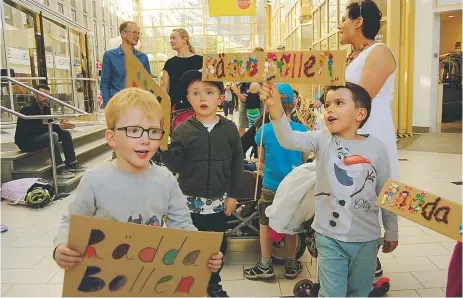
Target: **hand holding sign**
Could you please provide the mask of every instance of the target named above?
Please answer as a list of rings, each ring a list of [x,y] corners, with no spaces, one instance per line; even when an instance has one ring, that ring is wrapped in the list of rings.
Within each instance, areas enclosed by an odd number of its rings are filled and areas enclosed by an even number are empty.
[[[77,263],[69,264],[72,269],[66,270],[63,291],[63,296],[123,296],[204,296],[210,276],[210,271],[217,271],[221,267],[223,255],[218,252],[222,238],[222,233],[187,231],[120,222],[92,217],[72,216],[71,220],[69,238],[69,248],[60,245],[60,256],[68,254],[73,251],[82,256],[83,260]]]

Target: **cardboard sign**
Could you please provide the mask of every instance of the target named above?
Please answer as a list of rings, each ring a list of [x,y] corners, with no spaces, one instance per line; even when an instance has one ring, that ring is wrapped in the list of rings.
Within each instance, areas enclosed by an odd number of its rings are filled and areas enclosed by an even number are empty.
[[[310,108],[310,104],[308,100],[299,97],[295,99],[296,105],[296,113],[299,120],[306,126],[309,131],[313,130],[314,127],[317,120],[317,116],[314,111]]]
[[[268,81],[307,84],[340,85],[345,85],[345,71],[346,51],[315,51],[293,52],[265,52],[243,53],[212,53],[204,55],[202,72],[204,81],[248,82],[261,82]]]
[[[426,192],[420,189],[406,185],[396,181],[389,179],[385,184],[377,200],[378,206],[433,230],[459,241],[463,240],[461,234],[462,213],[462,207],[460,203],[444,199],[438,196]]]
[[[188,231],[121,222],[98,218],[79,216],[72,216],[70,224],[69,246],[83,255],[83,261],[72,269],[65,272],[63,296],[68,297],[74,296],[103,297],[163,296],[167,297],[178,296],[204,296],[206,291],[210,276],[210,272],[208,268],[208,260],[219,251],[222,238],[222,233]]]
[[[166,131],[160,145],[161,148],[167,148],[168,141],[170,133],[171,107],[171,103],[170,98],[166,92],[157,84],[155,82],[146,70],[142,64],[131,51],[124,50],[126,65],[126,87],[137,87],[149,92],[153,93],[161,104],[164,116],[163,123],[161,123],[161,127]]]

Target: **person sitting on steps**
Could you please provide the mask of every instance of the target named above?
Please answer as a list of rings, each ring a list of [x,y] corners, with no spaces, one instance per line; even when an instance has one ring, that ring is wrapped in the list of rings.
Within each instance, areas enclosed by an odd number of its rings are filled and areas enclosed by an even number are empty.
[[[61,120],[59,125],[53,123],[53,131],[55,160],[58,179],[68,179],[75,176],[74,172],[80,172],[85,170],[79,165],[76,159],[71,133],[66,129],[72,129],[76,126],[66,120]],[[47,124],[44,124],[42,119],[29,120],[18,118],[15,136],[15,143],[22,152],[31,152],[47,148],[50,150],[50,141]],[[40,115],[51,115],[49,103],[49,99],[39,94],[34,94],[35,99],[20,109],[20,113],[27,116]],[[41,84],[34,87],[38,90],[46,94],[50,95],[50,87],[45,84]],[[59,141],[61,141],[64,155],[67,162],[63,162],[59,148]]]

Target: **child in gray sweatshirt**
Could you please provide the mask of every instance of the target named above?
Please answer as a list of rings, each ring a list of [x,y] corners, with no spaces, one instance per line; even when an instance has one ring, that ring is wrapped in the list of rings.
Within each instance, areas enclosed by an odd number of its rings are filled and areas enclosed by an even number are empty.
[[[320,291],[320,297],[368,297],[372,285],[381,230],[378,213],[380,208],[376,204],[376,199],[384,184],[390,175],[390,166],[385,145],[378,139],[370,135],[360,135],[356,132],[368,119],[371,109],[371,98],[365,89],[355,84],[346,83],[346,86],[327,88],[325,118],[328,130],[321,132],[300,132],[292,130],[287,119],[283,115],[280,98],[277,88],[265,84],[261,90],[261,100],[265,102],[269,110],[275,133],[280,144],[289,150],[310,151],[315,152],[317,163],[317,171],[315,195],[315,219],[312,227],[316,231],[315,242],[318,252]],[[382,218],[385,231],[383,253],[391,253],[398,245],[398,218],[392,212],[382,209]]]
[[[69,206],[69,212],[63,218],[58,234],[55,239],[55,245],[54,258],[58,265],[64,269],[70,269],[82,260],[80,254],[67,246],[70,219],[71,215],[79,215],[106,218],[126,222],[196,231],[191,219],[185,197],[182,193],[173,175],[167,169],[148,163],[160,146],[160,141],[165,133],[162,127],[163,116],[160,104],[153,94],[136,88],[128,88],[116,94],[111,100],[106,108],[105,113],[107,126],[106,137],[108,143],[115,151],[118,159],[87,171],[77,188],[74,200]],[[209,260],[209,268],[214,273],[221,268],[223,254],[219,252]]]

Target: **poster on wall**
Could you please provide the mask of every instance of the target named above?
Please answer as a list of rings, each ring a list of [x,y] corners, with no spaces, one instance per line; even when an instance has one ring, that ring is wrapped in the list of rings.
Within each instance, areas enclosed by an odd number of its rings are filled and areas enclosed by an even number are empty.
[[[203,61],[203,80],[214,81],[241,82],[262,82],[267,81],[306,84],[345,85],[345,71],[346,51],[283,51],[281,52],[230,53],[210,53],[205,55]]]
[[[209,17],[228,16],[256,16],[256,0],[209,0],[208,5],[209,3]]]
[[[442,234],[459,241],[462,241],[462,207],[461,203],[455,202],[427,192],[418,188],[407,185],[395,180],[389,179],[385,184],[376,202],[378,206]]]
[[[83,261],[70,270],[65,271],[63,290],[63,297],[152,297],[156,296],[171,297],[201,297],[205,295],[210,276],[210,272],[208,268],[208,260],[219,251],[223,233],[189,231],[151,226],[132,223],[127,223],[93,217],[77,216],[73,215],[70,222],[69,247],[81,253]]]

